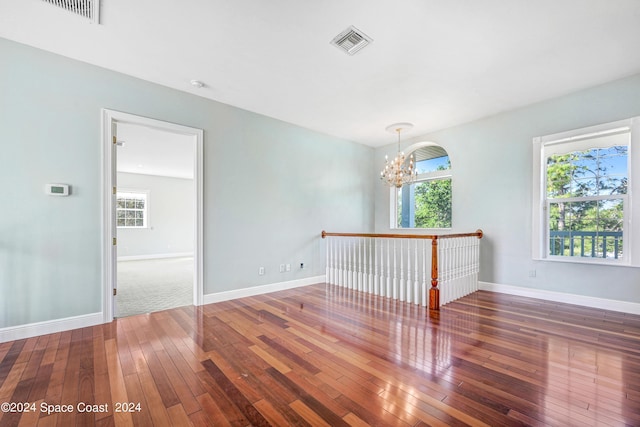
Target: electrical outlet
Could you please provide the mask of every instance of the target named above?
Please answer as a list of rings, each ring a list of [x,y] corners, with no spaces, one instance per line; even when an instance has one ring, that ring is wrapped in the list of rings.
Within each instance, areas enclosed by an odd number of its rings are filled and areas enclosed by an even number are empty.
[[[265,268],[263,267],[259,267],[259,271],[258,274],[260,275],[264,275],[265,273]]]
[[[285,272],[285,264],[280,264],[279,268],[279,272]]]
[[[286,264],[286,270],[287,272],[291,271],[291,264]]]
[[[303,269],[304,267],[304,263],[301,262],[300,265],[300,269]]]

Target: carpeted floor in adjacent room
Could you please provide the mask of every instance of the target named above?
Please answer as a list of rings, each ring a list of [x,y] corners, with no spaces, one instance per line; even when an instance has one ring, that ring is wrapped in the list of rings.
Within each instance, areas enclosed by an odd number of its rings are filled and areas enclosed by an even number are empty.
[[[133,315],[153,312],[193,304],[193,257],[181,257],[179,258],[172,258],[118,262],[117,317],[124,317]]]

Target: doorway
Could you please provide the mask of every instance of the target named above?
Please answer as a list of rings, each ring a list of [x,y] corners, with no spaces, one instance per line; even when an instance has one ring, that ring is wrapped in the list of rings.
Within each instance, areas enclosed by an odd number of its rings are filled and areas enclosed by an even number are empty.
[[[165,309],[188,304],[201,305],[203,297],[202,276],[202,156],[203,130],[110,110],[103,110],[103,157],[104,175],[103,204],[104,253],[103,268],[104,292],[103,311],[105,322],[110,322],[113,318]]]

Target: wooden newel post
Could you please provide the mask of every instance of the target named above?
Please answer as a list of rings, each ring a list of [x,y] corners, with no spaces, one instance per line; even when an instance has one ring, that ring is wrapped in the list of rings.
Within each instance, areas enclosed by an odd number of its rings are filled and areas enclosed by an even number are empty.
[[[438,277],[438,247],[437,238],[433,238],[432,241],[431,279],[431,288],[429,291],[429,310],[439,310],[439,300]]]

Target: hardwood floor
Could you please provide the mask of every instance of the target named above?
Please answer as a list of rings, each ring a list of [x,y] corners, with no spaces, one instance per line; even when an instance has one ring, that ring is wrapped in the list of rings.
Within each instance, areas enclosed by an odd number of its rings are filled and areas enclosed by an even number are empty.
[[[0,413],[0,426],[91,426],[130,425],[181,426],[282,426],[286,425],[335,426],[516,425],[597,426],[640,425],[640,317],[625,314],[480,291],[443,307],[438,315],[430,316],[426,309],[323,284],[199,307],[186,307],[120,319],[110,324],[0,344],[0,402],[12,402],[13,412]]]

